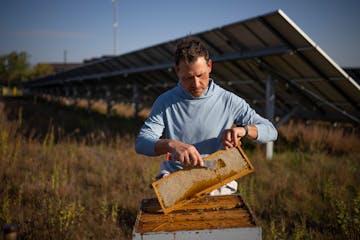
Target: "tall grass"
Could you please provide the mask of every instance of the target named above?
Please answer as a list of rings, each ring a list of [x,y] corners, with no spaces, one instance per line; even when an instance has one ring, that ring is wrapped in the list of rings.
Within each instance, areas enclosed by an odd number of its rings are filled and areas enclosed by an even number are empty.
[[[135,122],[129,115],[124,118],[115,117],[107,118],[103,115],[69,108],[39,101],[35,104],[28,99],[7,100],[0,100],[0,225],[15,222],[19,224],[19,234],[21,239],[130,239],[132,229],[141,199],[155,196],[149,185],[153,180],[162,158],[150,158],[138,155],[134,151],[134,140],[141,122]],[[245,142],[244,148],[255,167],[255,172],[238,180],[239,184],[239,192],[249,204],[263,230],[263,239],[360,239],[360,233],[360,139],[356,132],[342,128],[297,124],[292,123],[279,129],[280,139],[275,145],[274,159],[270,161],[264,159],[263,146]]]
[[[256,146],[254,150],[248,153],[254,164],[255,173],[249,176],[239,180],[239,191],[252,207],[263,229],[265,239],[360,239],[360,185],[360,139],[355,128],[350,131],[346,128],[330,128],[322,124],[307,126],[303,124],[295,124],[291,123],[279,129],[280,135],[279,143],[274,146],[279,147],[271,161],[265,159],[260,146]]]
[[[19,121],[9,121],[7,117],[11,112],[7,111],[4,103],[0,103],[0,176],[1,180],[0,197],[0,224],[15,222],[20,224],[20,237],[27,239],[123,239],[130,238],[132,228],[141,199],[145,197],[154,197],[153,191],[148,187],[156,173],[159,163],[159,158],[151,159],[135,154],[133,146],[134,136],[127,133],[111,136],[111,141],[100,140],[108,135],[104,129],[84,134],[91,140],[85,141],[79,141],[79,137],[70,134],[56,135],[54,123],[49,126],[33,126],[33,131],[39,128],[48,129],[44,135],[36,133],[30,136],[26,135],[28,129],[21,128]],[[38,111],[34,109],[29,112],[24,108],[26,114]],[[85,131],[79,124],[80,132]],[[32,116],[26,116],[30,122]],[[101,133],[105,136],[94,136]]]
[[[307,152],[325,152],[335,154],[351,153],[354,152],[360,153],[360,149],[359,129],[347,124],[339,124],[335,125],[327,123],[312,123],[314,124],[296,123],[290,120],[290,123],[285,126],[280,127],[279,131],[281,136],[281,140],[286,143],[282,146],[289,148],[291,146],[295,150],[299,151],[299,150]]]

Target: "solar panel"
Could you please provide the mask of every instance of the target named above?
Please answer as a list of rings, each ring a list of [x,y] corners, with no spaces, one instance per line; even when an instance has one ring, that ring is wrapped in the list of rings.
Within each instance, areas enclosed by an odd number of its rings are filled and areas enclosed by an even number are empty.
[[[290,113],[295,116],[311,119],[336,120],[349,120],[360,123],[360,85],[340,67],[291,20],[281,9],[274,12],[216,28],[193,35],[203,41],[209,49],[212,58],[215,63],[211,77],[220,85],[232,91],[245,99],[261,114],[265,114],[265,105],[266,81],[270,75],[274,82],[274,89],[276,97],[275,106],[275,116],[283,117]],[[72,87],[83,88],[87,86],[92,88],[95,93],[98,86],[108,86],[113,91],[125,96],[129,95],[129,86],[137,85],[141,103],[145,106],[150,106],[159,94],[176,85],[178,81],[172,69],[173,63],[173,52],[178,39],[113,57],[108,57],[88,62],[82,66],[29,82],[25,86],[34,91],[46,91],[50,93],[56,88]]]

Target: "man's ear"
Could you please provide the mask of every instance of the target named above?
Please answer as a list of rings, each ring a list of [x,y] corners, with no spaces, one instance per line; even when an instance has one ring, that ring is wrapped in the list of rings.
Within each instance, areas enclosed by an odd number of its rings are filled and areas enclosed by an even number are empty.
[[[213,60],[209,59],[207,64],[209,69],[209,74],[212,70],[212,61]]]

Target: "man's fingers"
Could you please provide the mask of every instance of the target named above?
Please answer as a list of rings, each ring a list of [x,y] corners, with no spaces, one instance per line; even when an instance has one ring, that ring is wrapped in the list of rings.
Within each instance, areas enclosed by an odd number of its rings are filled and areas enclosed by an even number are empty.
[[[234,129],[231,129],[230,133],[231,131],[231,142],[234,147],[236,140],[237,135],[236,137],[236,131],[235,133]]]
[[[183,164],[186,165],[190,165],[191,164],[189,155],[188,154],[184,154],[183,159]]]
[[[189,153],[190,162],[192,166],[200,165],[201,166],[203,165],[203,161],[200,154],[198,153],[196,149],[193,150],[196,150]]]
[[[197,166],[195,165],[203,166],[203,160],[200,154],[195,147],[195,146],[179,142],[174,149],[171,155],[175,158],[174,159],[180,162],[184,165],[188,165]]]
[[[196,155],[194,153],[190,152],[188,153],[189,159],[189,165],[196,165]]]
[[[232,146],[232,142],[230,141],[224,141],[223,146],[224,144],[225,149],[231,148]]]
[[[231,129],[228,129],[224,131],[223,136],[223,144],[226,150],[227,149],[233,147],[232,138],[232,133]]]
[[[232,148],[232,147],[236,147],[239,143],[240,140],[242,136],[241,133],[242,135],[240,128],[231,128],[233,129],[228,129],[224,130],[223,135],[223,137],[222,142],[225,149]]]
[[[232,136],[232,135],[231,131],[228,130],[226,131],[225,132],[224,140],[230,142],[231,142]]]
[[[201,159],[201,155],[199,159],[199,164],[197,165],[204,166],[204,162],[202,158]]]
[[[197,152],[196,160],[195,167],[196,165],[203,166],[203,160],[200,154]]]

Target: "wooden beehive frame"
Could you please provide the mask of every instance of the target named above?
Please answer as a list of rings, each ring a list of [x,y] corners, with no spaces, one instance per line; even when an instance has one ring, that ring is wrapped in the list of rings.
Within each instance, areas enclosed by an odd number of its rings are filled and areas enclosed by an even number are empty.
[[[175,210],[185,210],[187,205],[191,202],[206,194],[207,194],[214,190],[219,188],[228,183],[250,173],[254,171],[254,169],[250,161],[243,150],[240,145],[235,148],[238,152],[237,152],[242,158],[238,160],[243,162],[247,166],[239,172],[235,172],[234,174],[223,179],[220,178],[219,181],[215,182],[210,186],[206,186],[205,188],[201,189],[190,196],[187,196],[183,199],[181,199],[173,204],[169,205],[170,204],[165,204],[166,200],[166,196],[164,196],[159,189],[160,184],[167,184],[171,179],[175,177],[179,178],[181,174],[185,173],[182,171],[189,171],[189,169],[186,169],[175,172],[163,178],[152,183],[152,185],[157,197],[163,212],[166,214]],[[203,159],[205,161],[216,158],[218,156],[225,153],[225,151],[229,151],[231,150],[220,150]],[[204,168],[202,170],[206,171],[208,169]],[[199,172],[199,168],[193,168],[198,170]],[[230,151],[235,151],[234,148]],[[197,183],[195,181],[194,185]],[[173,190],[176,191],[176,189]]]
[[[186,231],[223,228],[256,227],[257,225],[256,220],[245,202],[240,195],[227,195],[223,196],[204,196],[193,201],[185,206],[186,210],[177,210],[167,214],[159,214],[158,210],[161,209],[157,199],[145,199],[142,201],[141,208],[136,221],[134,231],[136,233],[166,232],[173,231]]]

